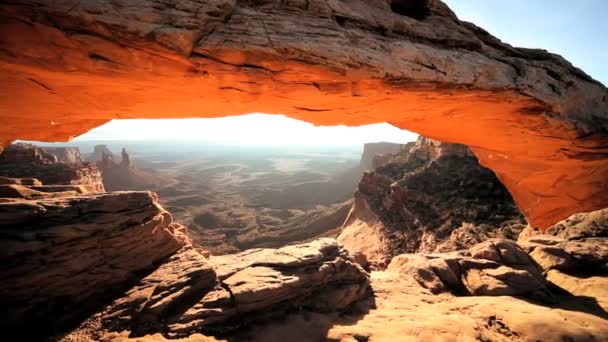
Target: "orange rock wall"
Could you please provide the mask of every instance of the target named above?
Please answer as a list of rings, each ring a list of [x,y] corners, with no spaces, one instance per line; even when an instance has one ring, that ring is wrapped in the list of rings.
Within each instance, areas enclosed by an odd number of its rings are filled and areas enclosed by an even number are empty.
[[[574,213],[608,207],[608,94],[606,88],[560,57],[541,50],[512,48],[470,23],[461,22],[440,0],[427,1],[428,15],[421,17],[393,12],[385,1],[264,1],[260,2],[225,0],[178,2],[172,7],[158,0],[143,1],[133,8],[127,0],[72,3],[41,1],[0,4],[0,146],[17,139],[52,141],[66,141],[112,119],[212,117],[244,114],[253,112],[278,113],[319,125],[359,125],[384,122],[439,140],[469,145],[484,165],[496,171],[532,224],[544,228]]]

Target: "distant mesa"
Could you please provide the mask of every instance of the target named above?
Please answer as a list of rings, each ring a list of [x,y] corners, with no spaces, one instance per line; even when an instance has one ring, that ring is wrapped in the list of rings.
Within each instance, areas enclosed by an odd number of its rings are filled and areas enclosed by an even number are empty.
[[[45,185],[48,191],[49,186],[79,186],[80,191],[85,192],[102,192],[105,190],[102,182],[100,170],[94,165],[90,163],[80,161],[80,154],[77,149],[65,150],[61,150],[51,149],[52,154],[45,148],[38,147],[31,144],[18,143],[8,146],[0,155],[0,176],[8,178],[21,179],[35,179]],[[66,162],[69,160],[74,162]],[[61,156],[59,159],[57,155]],[[22,180],[20,183],[24,184]]]
[[[151,172],[142,170],[136,167],[126,149],[122,149],[120,162],[116,162],[116,155],[109,149],[107,145],[96,145],[92,153],[86,159],[96,163],[97,167],[101,170],[104,187],[109,191],[134,190],[144,190],[157,189],[167,181]]]
[[[94,148],[93,153],[89,154],[86,159],[91,162],[96,162],[100,161],[104,159],[104,154],[109,155],[113,160],[114,156],[113,154],[110,150],[105,144],[98,144],[100,145],[95,145]]]
[[[43,147],[47,152],[55,156],[59,162],[66,163],[79,163],[83,162],[82,156],[78,147]]]
[[[411,148],[413,143],[403,144],[394,143],[386,142],[376,142],[374,143],[365,143],[364,146],[360,164],[362,170],[371,170],[375,169],[379,165],[375,165],[374,160],[377,159],[381,159],[385,155],[391,155],[399,152],[406,149]]]

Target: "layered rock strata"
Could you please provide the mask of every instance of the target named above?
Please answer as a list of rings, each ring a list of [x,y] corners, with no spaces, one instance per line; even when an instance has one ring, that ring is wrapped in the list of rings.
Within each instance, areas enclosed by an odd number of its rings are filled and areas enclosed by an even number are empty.
[[[355,202],[338,239],[352,252],[362,252],[371,261],[385,266],[392,256],[405,252],[451,251],[466,248],[492,237],[504,237],[516,239],[519,231],[525,227],[525,220],[508,192],[491,170],[480,165],[477,159],[466,146],[444,143],[421,137],[410,151],[402,151],[376,170],[364,173],[355,193]]]
[[[34,178],[40,181],[45,185],[76,185],[80,186],[87,192],[103,192],[104,188],[100,171],[96,166],[89,163],[69,163],[59,162],[56,156],[52,155],[44,149],[30,144],[14,144],[5,149],[0,156],[0,176],[11,178],[18,178],[29,177]]]
[[[139,273],[147,271],[179,249],[185,242],[184,227],[173,222],[170,214],[160,207],[156,196],[149,192],[118,192],[107,194],[82,194],[69,192],[55,193],[42,199],[0,198],[0,242],[2,246],[0,274],[0,302],[4,304],[1,316],[2,326],[10,331],[27,336],[39,334],[44,335],[73,321],[118,293],[138,278]]]
[[[309,243],[284,247],[279,249],[253,249],[238,254],[206,258],[190,247],[185,247],[173,256],[168,261],[113,303],[82,325],[81,329],[97,326],[91,336],[102,336],[110,332],[130,331],[132,336],[159,333],[171,338],[184,337],[200,332],[213,335],[232,333],[238,328],[280,317],[288,313],[300,310],[309,310],[313,312],[335,312],[343,310],[369,295],[369,282],[367,273],[351,259],[344,249],[334,239],[319,239]]]

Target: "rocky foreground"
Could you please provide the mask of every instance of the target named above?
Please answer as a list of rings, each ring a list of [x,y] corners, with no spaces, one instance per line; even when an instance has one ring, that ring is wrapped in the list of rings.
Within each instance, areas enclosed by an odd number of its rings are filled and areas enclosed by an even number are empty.
[[[386,163],[362,177],[353,207],[339,239],[324,238],[280,248],[258,248],[217,257],[192,245],[185,231],[159,203],[157,195],[148,191],[94,192],[78,184],[48,185],[36,178],[0,178],[0,280],[1,325],[8,337],[17,334],[24,340],[101,341],[442,341],[608,341],[608,209],[576,214],[548,228],[544,234],[525,223],[510,197],[491,171],[482,168],[466,147],[421,138],[411,150],[382,155]],[[38,149],[10,150],[0,160],[29,160],[26,172],[50,165],[70,164],[70,168],[89,167],[88,163],[64,163]],[[352,233],[374,237],[386,253],[378,263],[370,252],[348,238]]]
[[[423,341],[604,341],[608,335],[608,269],[608,239],[593,237],[572,240],[546,235],[539,235],[522,242],[494,239],[454,253],[418,254],[401,254],[394,258],[385,270],[366,274],[336,241],[328,239],[277,249],[261,249],[218,257],[204,257],[186,246],[167,262],[118,299],[94,315],[74,331],[64,337],[64,341],[158,341],[178,338],[182,341]],[[604,221],[593,221],[607,231],[606,211],[589,214],[603,217]]]

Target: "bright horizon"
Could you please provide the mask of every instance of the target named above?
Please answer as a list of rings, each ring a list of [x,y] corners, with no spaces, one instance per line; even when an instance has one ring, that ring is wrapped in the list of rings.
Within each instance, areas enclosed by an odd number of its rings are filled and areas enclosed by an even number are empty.
[[[114,120],[74,139],[73,142],[96,141],[129,140],[141,140],[200,141],[225,145],[274,146],[278,145],[291,146],[352,146],[370,142],[378,142],[382,141],[398,143],[404,143],[415,140],[418,135],[385,123],[351,127],[343,126],[318,126],[281,115],[256,113],[246,115],[217,118],[176,119],[130,119]]]

